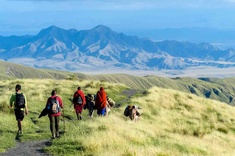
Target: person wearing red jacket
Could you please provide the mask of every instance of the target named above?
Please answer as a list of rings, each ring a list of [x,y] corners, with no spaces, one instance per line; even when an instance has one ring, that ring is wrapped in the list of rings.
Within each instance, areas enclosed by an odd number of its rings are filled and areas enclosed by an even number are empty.
[[[97,110],[97,114],[101,116],[104,116],[106,113],[106,105],[107,103],[106,92],[105,92],[103,87],[100,87],[100,90],[97,92],[96,97],[95,103],[95,107]]]
[[[78,86],[77,90],[74,94],[73,97],[73,101],[74,107],[77,117],[78,120],[81,120],[82,118],[82,114],[81,116],[83,109],[83,108],[86,103],[85,96],[83,92],[84,91],[82,91],[80,86]]]
[[[58,96],[56,96],[56,92],[54,89],[51,93],[51,95],[47,100],[46,107],[48,111],[48,115],[50,122],[50,130],[52,135],[52,139],[58,138],[59,136],[59,124],[61,113],[60,108],[64,108],[63,107],[62,99]],[[55,105],[52,104],[54,103]],[[54,110],[52,109],[55,108]]]

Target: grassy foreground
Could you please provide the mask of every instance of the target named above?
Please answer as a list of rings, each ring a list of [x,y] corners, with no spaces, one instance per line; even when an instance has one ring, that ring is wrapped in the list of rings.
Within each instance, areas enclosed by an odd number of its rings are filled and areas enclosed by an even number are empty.
[[[112,97],[115,100],[120,100],[126,97],[122,94],[123,90],[127,88],[123,85],[111,84],[106,82],[98,81],[87,81],[83,80],[77,81],[63,80],[41,79],[43,80],[35,79],[20,79],[16,80],[4,80],[0,81],[0,92],[1,96],[0,101],[0,123],[1,127],[0,132],[0,152],[4,152],[7,148],[12,147],[16,144],[15,140],[17,129],[17,123],[15,119],[14,112],[9,107],[9,101],[11,94],[15,92],[14,89],[16,84],[21,84],[22,88],[22,92],[27,96],[29,112],[28,116],[26,116],[23,122],[23,130],[24,134],[20,139],[21,142],[36,140],[48,139],[51,137],[49,127],[49,121],[48,117],[37,118],[45,106],[48,97],[49,97],[52,90],[56,89],[58,94],[62,99],[65,107],[64,111],[66,123],[66,129],[70,130],[69,125],[73,125],[74,120],[76,115],[70,101],[73,95],[76,90],[78,85],[81,86],[85,94],[90,93],[95,94],[99,90],[100,86],[103,86],[108,96]],[[63,118],[61,118],[61,131],[64,131],[64,125]],[[86,118],[87,111],[84,111],[84,121]]]
[[[112,110],[108,117],[101,117],[95,116],[91,119],[86,116],[87,111],[82,112],[84,117],[82,121],[75,120],[75,114],[69,100],[79,84],[82,87],[85,93],[96,93],[100,86],[104,86],[108,95],[118,102],[126,98],[122,93],[127,87],[120,85],[97,81],[80,81],[58,80],[39,80],[27,79],[25,80],[17,80],[1,81],[0,90],[1,95],[0,104],[0,123],[1,127],[0,134],[0,152],[4,152],[8,148],[14,146],[17,128],[15,118],[11,111],[7,108],[10,95],[14,90],[15,84],[18,83],[22,84],[22,91],[27,95],[29,103],[29,115],[25,119],[23,123],[24,133],[20,141],[26,141],[46,139],[50,138],[49,122],[47,117],[37,118],[40,112],[45,105],[46,100],[52,89],[56,88],[58,91],[58,95],[62,97],[65,105],[65,124],[61,119],[61,131],[65,131],[64,135],[60,138],[52,141],[52,145],[45,148],[46,152],[56,155],[78,155],[127,156],[157,155],[162,156],[172,155],[176,156],[189,155],[235,155],[235,108],[227,104],[199,97],[195,95],[172,90],[153,87],[143,94],[136,95],[120,107]],[[144,114],[137,123],[132,122],[123,115],[124,106],[129,103],[139,105],[144,110]]]

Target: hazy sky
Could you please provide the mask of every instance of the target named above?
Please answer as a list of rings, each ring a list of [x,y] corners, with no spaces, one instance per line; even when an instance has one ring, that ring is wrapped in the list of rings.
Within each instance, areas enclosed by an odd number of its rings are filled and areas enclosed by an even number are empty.
[[[90,29],[100,24],[105,25],[118,32],[125,32],[129,30],[148,30],[162,28],[202,27],[221,29],[235,29],[235,0],[0,0],[0,35],[10,35],[37,34],[42,29],[54,25],[65,29],[74,28],[78,30],[83,30]]]

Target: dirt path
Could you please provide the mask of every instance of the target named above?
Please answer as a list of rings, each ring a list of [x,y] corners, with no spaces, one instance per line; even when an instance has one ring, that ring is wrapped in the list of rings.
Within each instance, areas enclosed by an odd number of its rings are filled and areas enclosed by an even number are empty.
[[[28,142],[22,143],[17,141],[17,145],[15,147],[11,148],[5,153],[0,153],[0,156],[50,156],[49,154],[45,153],[42,149],[47,146],[49,146],[51,145],[51,141],[49,140],[41,140],[43,141],[38,141]]]
[[[126,95],[127,95],[127,99],[131,98],[131,97],[137,93],[138,91],[134,89],[128,89],[130,90],[126,90],[122,93]]]
[[[5,153],[0,153],[0,156],[51,156],[43,151],[43,148],[51,145],[51,140],[34,141],[30,142],[21,143],[20,141],[16,140],[17,143],[15,147],[11,148]],[[123,94],[126,94],[127,96],[128,97],[120,102],[123,103],[124,103],[130,99],[131,97],[137,93],[137,90],[130,89],[123,92]],[[120,104],[119,105],[120,107]]]

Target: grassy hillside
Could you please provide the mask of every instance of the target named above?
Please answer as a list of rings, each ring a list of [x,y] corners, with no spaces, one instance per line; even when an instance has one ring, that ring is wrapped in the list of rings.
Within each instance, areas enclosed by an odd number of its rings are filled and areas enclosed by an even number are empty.
[[[69,100],[79,84],[86,93],[96,93],[100,86],[104,86],[107,93],[112,98],[118,103],[126,99],[127,95],[121,94],[128,88],[123,85],[119,85],[102,81],[89,81],[53,80],[47,79],[43,80],[29,79],[20,79],[18,80],[7,80],[1,81],[0,91],[1,95],[0,104],[0,123],[1,127],[0,134],[0,151],[4,152],[6,148],[14,146],[17,127],[14,115],[7,106],[10,96],[14,91],[15,84],[20,83],[22,86],[22,90],[28,98],[29,104],[29,114],[25,119],[23,123],[23,129],[24,133],[20,140],[25,141],[38,140],[50,138],[49,121],[47,117],[37,118],[41,110],[44,108],[46,100],[52,89],[58,90],[58,95],[62,97],[65,107],[64,111],[65,119],[61,118],[61,131],[65,132],[60,139],[52,140],[52,145],[45,148],[45,151],[55,155],[114,155],[134,156],[151,155],[159,155],[163,156],[172,155],[176,156],[187,155],[233,155],[235,152],[235,116],[234,117],[235,108],[229,105],[213,100],[206,99],[195,95],[168,89],[153,87],[143,94],[137,94],[129,99],[119,107],[112,110],[108,117],[99,117],[96,115],[92,119],[87,116],[86,109],[83,113],[84,118],[80,121],[76,120],[75,113],[71,105]],[[137,123],[131,121],[123,115],[123,110],[127,104],[134,104],[139,106],[144,110],[144,114]]]
[[[12,63],[1,61],[0,62],[0,70],[1,76],[0,74],[0,79],[3,80],[11,78],[11,79],[16,78],[39,78],[37,79],[44,78],[49,78],[51,79],[55,77],[51,74],[45,71],[40,69],[36,69],[29,67],[28,67],[21,65]],[[61,74],[60,73],[61,78],[65,78],[65,75]]]
[[[41,80],[37,79],[18,79],[16,80],[6,80],[0,81],[0,92],[1,96],[0,103],[0,123],[1,127],[0,134],[0,140],[2,140],[0,143],[0,152],[6,151],[5,149],[15,145],[15,141],[17,126],[14,115],[13,110],[9,109],[9,99],[11,95],[14,91],[15,85],[19,83],[22,85],[22,90],[26,95],[28,99],[29,115],[25,119],[23,123],[24,131],[24,135],[21,139],[21,141],[34,140],[50,138],[49,127],[49,122],[47,117],[45,117],[38,119],[38,117],[41,111],[45,106],[47,98],[49,97],[52,90],[56,89],[59,96],[61,96],[65,107],[64,112],[68,120],[75,119],[75,113],[70,101],[70,97],[71,99],[75,90],[76,91],[78,85],[81,86],[85,94],[90,93],[95,94],[99,90],[100,86],[104,86],[108,96],[112,97],[115,100],[119,100],[125,97],[122,92],[126,87],[122,85],[112,84],[106,82],[94,81],[81,81],[59,80],[45,79]],[[85,111],[84,116],[86,118],[87,111],[86,113]],[[63,130],[63,125],[61,129]]]
[[[178,90],[188,93],[192,93],[202,97],[210,98],[216,100],[225,102],[231,105],[235,105],[235,78],[218,79],[206,78],[202,78],[198,79],[194,78],[166,78],[154,76],[136,76],[124,74],[105,74],[89,75],[80,73],[76,73],[61,71],[50,70],[42,69],[37,69],[15,64],[6,62],[0,61],[0,80],[12,79],[19,78],[29,78],[44,79],[48,78],[53,79],[81,80],[86,80],[107,82],[116,83],[121,83],[133,89],[140,90],[144,91],[154,86],[171,89]]]
[[[135,76],[124,74],[113,74],[109,75],[98,75],[88,78],[91,79],[102,80],[115,83],[122,83],[132,88],[140,90],[146,90],[154,86],[182,91],[188,93],[192,93],[202,97],[214,99],[220,101],[225,102],[231,105],[235,105],[235,78],[218,79],[200,78],[199,79],[193,78],[166,78],[154,76],[147,76],[143,77],[139,76]]]

